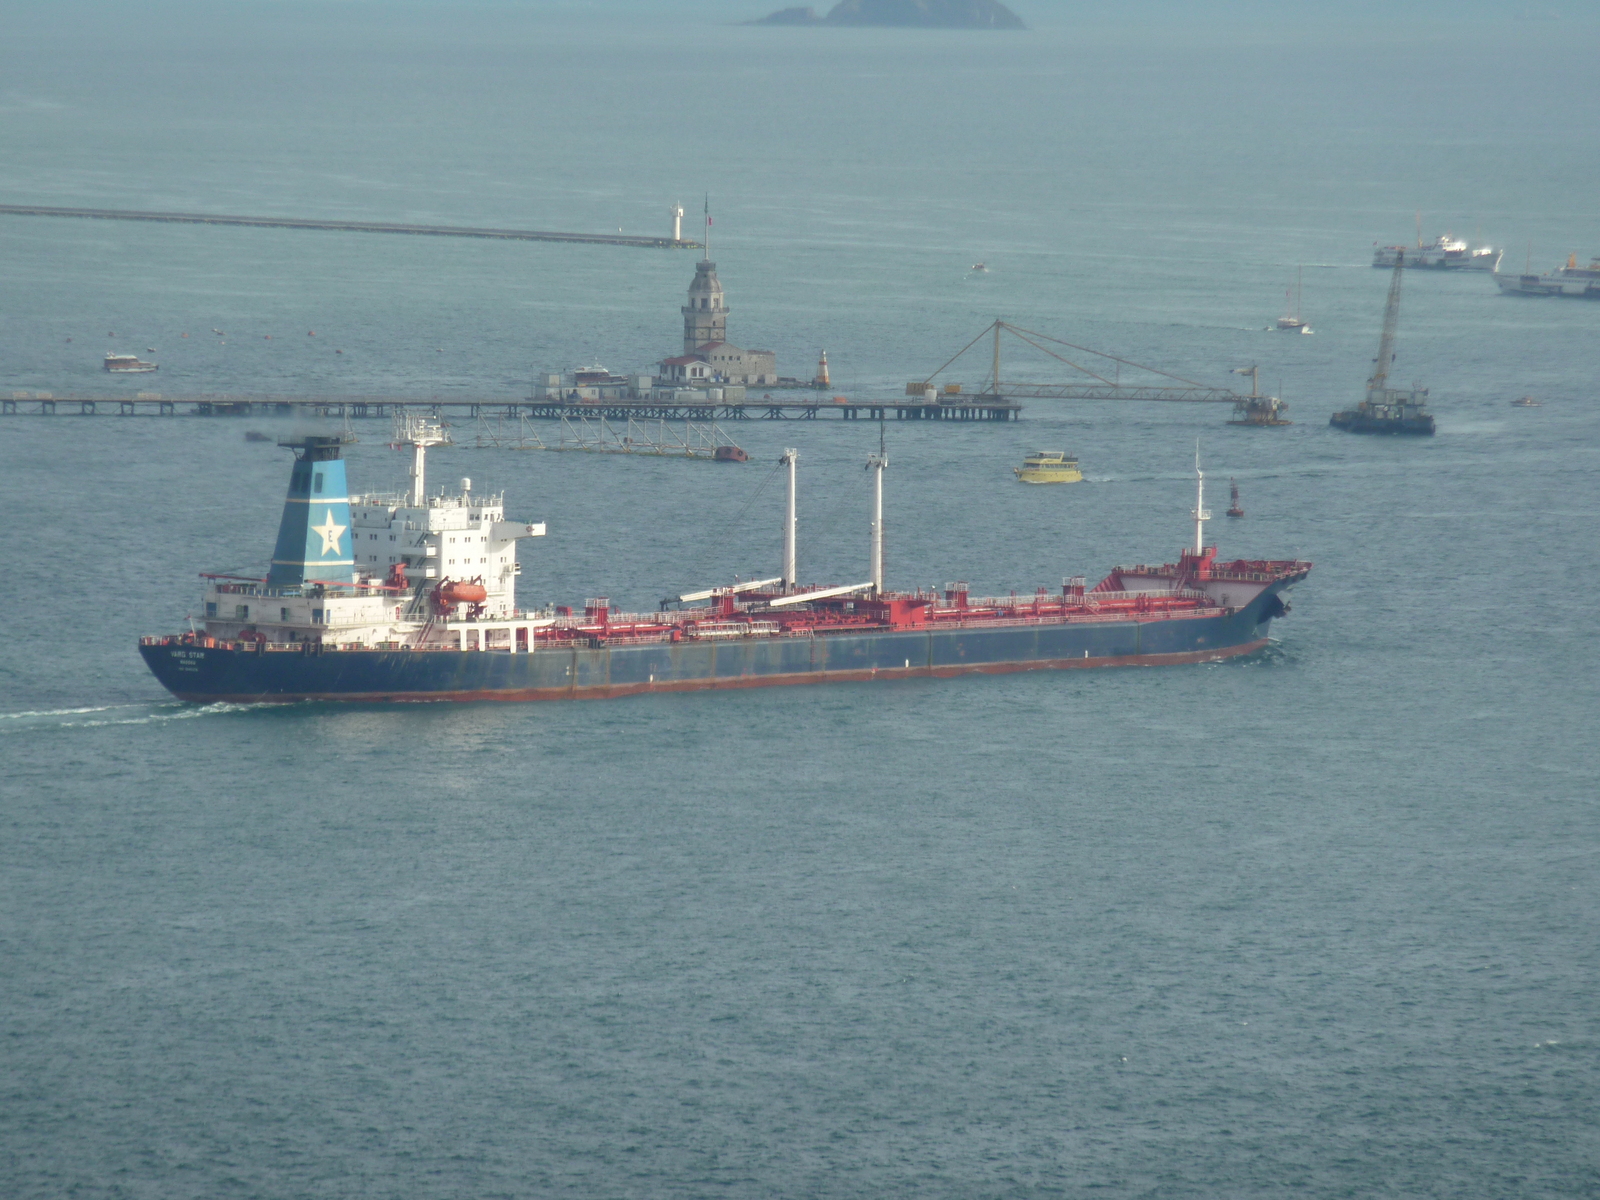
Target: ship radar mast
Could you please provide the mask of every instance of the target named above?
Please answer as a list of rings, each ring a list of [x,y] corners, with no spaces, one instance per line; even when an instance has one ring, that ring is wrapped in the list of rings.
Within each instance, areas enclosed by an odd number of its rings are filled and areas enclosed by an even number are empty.
[[[397,449],[410,446],[414,451],[411,473],[411,504],[415,507],[425,507],[425,456],[427,447],[451,443],[451,438],[441,422],[406,411],[397,416],[394,440],[390,447]]]
[[[1204,557],[1204,523],[1211,518],[1211,514],[1204,506],[1204,474],[1202,469],[1199,444],[1198,439],[1196,444],[1195,465],[1197,480],[1197,497],[1196,506],[1192,514],[1195,520],[1195,545],[1194,552],[1196,557]]]

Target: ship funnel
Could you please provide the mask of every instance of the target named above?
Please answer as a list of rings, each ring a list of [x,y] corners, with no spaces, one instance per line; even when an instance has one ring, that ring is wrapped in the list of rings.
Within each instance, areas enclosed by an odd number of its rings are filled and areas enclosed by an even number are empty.
[[[351,519],[344,462],[341,457],[341,437],[307,436],[282,441],[278,444],[296,452],[275,549],[266,583],[274,587],[296,586],[312,582],[351,583],[354,579],[352,545],[349,533]]]

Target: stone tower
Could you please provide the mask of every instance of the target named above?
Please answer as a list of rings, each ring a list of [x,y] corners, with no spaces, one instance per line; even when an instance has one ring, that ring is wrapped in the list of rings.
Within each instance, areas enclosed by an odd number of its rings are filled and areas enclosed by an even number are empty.
[[[696,274],[688,290],[688,303],[682,310],[684,318],[684,354],[692,354],[709,343],[726,341],[727,314],[722,287],[716,273],[714,262],[703,259],[696,264]]]

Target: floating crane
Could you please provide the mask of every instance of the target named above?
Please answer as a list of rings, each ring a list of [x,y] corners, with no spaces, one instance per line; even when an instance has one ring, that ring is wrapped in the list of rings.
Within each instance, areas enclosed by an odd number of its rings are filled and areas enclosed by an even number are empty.
[[[1388,387],[1389,369],[1395,357],[1394,349],[1401,295],[1405,252],[1402,248],[1397,254],[1387,298],[1379,348],[1373,372],[1368,381],[1365,398],[1355,409],[1336,412],[1330,417],[1330,425],[1350,432],[1431,435],[1435,432],[1434,418],[1424,410],[1428,389],[1414,387],[1408,390],[1399,390]]]

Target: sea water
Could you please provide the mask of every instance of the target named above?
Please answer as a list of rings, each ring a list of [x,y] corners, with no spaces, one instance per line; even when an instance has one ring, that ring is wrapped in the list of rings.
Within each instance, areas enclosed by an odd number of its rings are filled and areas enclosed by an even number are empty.
[[[1233,429],[1226,406],[1030,401],[1020,424],[886,424],[888,581],[1004,594],[1173,556],[1192,535],[1197,441],[1222,555],[1315,560],[1266,652],[1211,666],[781,689],[553,705],[185,706],[163,694],[134,651],[138,635],[187,629],[204,571],[259,573],[269,554],[289,456],[242,433],[300,430],[289,420],[0,418],[6,617],[0,648],[0,1190],[9,1196],[1571,1196],[1597,1193],[1595,515],[1600,496],[1593,366],[1600,305],[1502,297],[1483,274],[1408,274],[1393,381],[1430,386],[1436,438],[1388,441],[1329,430],[1370,373],[1389,275],[1369,268],[1371,245],[1451,230],[1543,267],[1598,249],[1594,27],[1565,19],[1346,20],[1236,11],[1202,27],[1162,9],[1101,21],[1016,6],[1039,28],[1025,35],[736,28],[742,8],[263,5],[21,7],[11,14],[0,110],[5,201],[661,234],[676,203],[697,237],[708,192],[732,338],[804,378],[826,347],[838,395],[897,396],[996,319],[1217,386],[1255,363],[1295,425]],[[622,372],[677,352],[694,252],[1,217],[0,391],[526,396],[536,373],[599,361]],[[865,577],[874,423],[727,421],[749,465],[479,448],[471,421],[429,459],[432,480],[504,491],[508,516],[550,524],[520,549],[522,600],[652,609],[663,596],[778,568],[783,448],[800,450],[800,574],[821,583]],[[354,422],[353,486],[387,489],[405,478],[384,422]],[[1076,452],[1084,484],[1022,488],[1009,470],[1035,448]],[[1065,380],[1072,368],[1008,339],[1004,377]],[[1299,267],[1311,336],[1268,333]],[[119,380],[98,368],[107,350],[156,358],[160,374]],[[981,387],[993,348],[985,340],[939,379]],[[1231,478],[1247,516],[1223,518]]]

